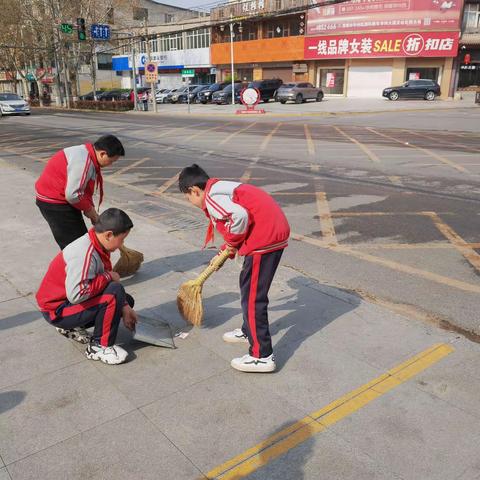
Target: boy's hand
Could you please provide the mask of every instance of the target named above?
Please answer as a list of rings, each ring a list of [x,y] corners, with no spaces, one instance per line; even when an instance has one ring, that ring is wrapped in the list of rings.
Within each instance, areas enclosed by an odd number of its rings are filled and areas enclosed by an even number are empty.
[[[108,272],[112,279],[112,281],[116,282],[120,282],[120,276],[117,272],[111,271]]]
[[[123,307],[122,312],[122,316],[125,327],[130,330],[133,331],[135,330],[136,322],[137,324],[138,318],[136,313],[128,304]]]
[[[230,254],[229,257],[230,259],[234,259],[236,255],[238,249],[227,244],[223,244],[220,250],[223,252],[224,250],[228,250]]]
[[[93,225],[98,222],[99,216],[94,207],[93,207],[83,213],[85,214],[84,215],[91,220],[92,224]]]

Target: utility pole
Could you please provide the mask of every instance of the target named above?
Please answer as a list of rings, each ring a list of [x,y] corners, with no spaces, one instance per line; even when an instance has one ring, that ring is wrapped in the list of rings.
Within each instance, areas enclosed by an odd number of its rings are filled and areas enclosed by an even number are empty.
[[[136,70],[136,61],[135,42],[133,38],[132,40],[132,70],[133,80],[134,102],[134,110],[137,111],[138,109],[137,89],[136,78],[137,77]],[[155,105],[156,103],[156,98],[155,100]]]
[[[147,55],[148,60],[147,64],[151,62],[151,53],[150,42],[148,38],[148,21],[146,17],[145,19],[145,35],[146,37]],[[157,113],[156,92],[156,84],[152,82],[153,83],[150,83],[151,92],[151,96],[153,103],[153,109],[155,113]]]
[[[234,33],[233,28],[234,30],[233,16],[234,15],[230,14],[230,25],[229,23],[230,31],[230,45],[231,67],[231,74],[232,96],[232,105],[235,105],[235,92],[234,88],[235,84],[234,73],[234,44],[233,46],[234,38]]]

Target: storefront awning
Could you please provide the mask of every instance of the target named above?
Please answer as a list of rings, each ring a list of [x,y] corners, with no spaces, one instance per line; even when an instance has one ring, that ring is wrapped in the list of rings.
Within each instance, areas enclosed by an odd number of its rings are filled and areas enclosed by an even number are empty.
[[[460,40],[460,44],[462,45],[475,46],[480,46],[480,33],[464,33],[461,38]]]

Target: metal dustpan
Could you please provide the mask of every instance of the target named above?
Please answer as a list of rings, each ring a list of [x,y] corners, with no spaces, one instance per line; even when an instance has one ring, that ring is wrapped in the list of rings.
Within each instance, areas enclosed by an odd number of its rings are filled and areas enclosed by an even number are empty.
[[[133,337],[133,339],[141,342],[157,346],[176,349],[176,348],[170,327],[167,323],[152,319],[148,319],[145,317],[139,316],[135,331]]]

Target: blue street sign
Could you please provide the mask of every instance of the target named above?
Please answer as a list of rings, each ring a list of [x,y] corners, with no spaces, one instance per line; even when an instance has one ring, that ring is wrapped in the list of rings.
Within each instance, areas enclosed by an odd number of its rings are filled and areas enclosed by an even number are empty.
[[[110,38],[110,27],[109,25],[101,24],[92,24],[91,27],[91,38],[97,40],[109,40]]]

